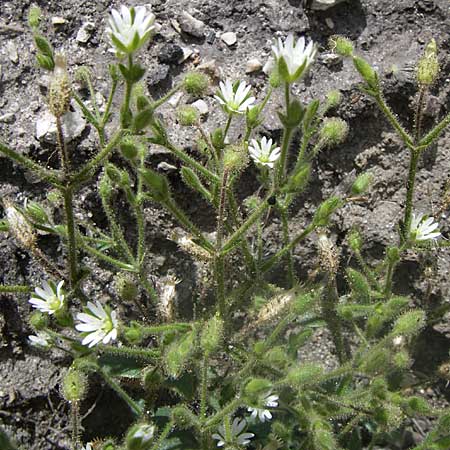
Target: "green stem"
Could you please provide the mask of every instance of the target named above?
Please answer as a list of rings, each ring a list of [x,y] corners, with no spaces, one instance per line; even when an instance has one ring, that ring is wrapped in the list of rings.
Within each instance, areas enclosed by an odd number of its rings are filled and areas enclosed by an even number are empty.
[[[269,259],[261,266],[261,272],[266,272],[272,268],[277,262],[295,248],[298,243],[304,239],[315,229],[315,225],[309,225],[305,230],[292,240],[289,244],[285,246]]]
[[[78,279],[78,271],[77,250],[76,227],[73,208],[73,190],[71,186],[68,186],[63,192],[65,213],[66,217],[68,252],[68,262],[69,284],[72,289],[74,287]]]
[[[200,420],[202,420],[206,417],[207,401],[208,376],[208,358],[206,353],[203,358],[202,364],[201,375],[201,389],[200,412]]]
[[[59,171],[45,169],[37,163],[25,156],[16,152],[8,147],[4,144],[0,142],[0,152],[23,167],[27,168],[42,180],[50,183],[55,186],[61,186],[61,182],[60,177],[61,175]]]
[[[120,347],[109,345],[98,345],[97,347],[100,352],[113,355],[117,355],[132,359],[136,359],[153,362],[161,356],[160,350],[127,347],[125,346]]]
[[[379,107],[385,115],[398,134],[409,148],[413,148],[413,140],[409,134],[405,130],[400,123],[390,108],[386,103],[380,91],[374,97]]]
[[[124,262],[109,256],[98,250],[90,246],[85,243],[82,243],[82,248],[87,252],[118,268],[130,272],[136,273],[138,272],[135,266]]]
[[[414,122],[415,124],[415,128],[414,143],[416,144],[419,142],[421,134],[421,130],[423,114],[423,109],[427,92],[427,86],[421,86],[420,88],[419,95],[416,107]]]
[[[99,366],[98,365],[97,370],[106,382],[112,389],[116,391],[119,396],[125,401],[133,412],[135,414],[138,416],[142,416],[144,412],[140,405],[137,404],[125,391],[104,369]]]
[[[223,407],[221,410],[208,420],[205,424],[205,428],[211,428],[215,426],[221,422],[224,417],[230,414],[238,408],[242,403],[242,399],[236,398]]]
[[[156,442],[150,449],[151,450],[158,450],[161,446],[174,427],[174,423],[171,419],[165,426],[164,428],[158,437],[157,441]]]
[[[99,126],[98,122],[96,118],[86,106],[83,101],[74,90],[73,92],[71,93],[72,97],[79,106],[82,111],[83,114],[89,123],[91,124],[98,130]]]
[[[130,126],[129,120],[131,113],[130,108],[131,96],[133,87],[133,83],[127,79],[125,81],[125,94],[124,101],[121,108],[121,129],[126,129]],[[128,56],[128,70],[133,66],[132,56],[130,53]]]
[[[411,152],[411,156],[408,176],[407,185],[407,190],[406,203],[404,215],[403,228],[403,240],[406,241],[409,237],[412,218],[413,202],[415,182],[417,167],[419,159],[420,153],[418,150],[414,149]]]
[[[225,140],[227,135],[231,124],[232,118],[233,116],[230,114],[228,117],[224,132],[223,138],[225,142]]]
[[[20,285],[0,285],[0,293],[27,293],[32,291],[32,289],[30,286]]]
[[[293,129],[285,127],[283,133],[283,137],[280,157],[278,161],[277,170],[274,182],[277,189],[282,183],[286,172],[287,160],[288,152],[293,131]]]
[[[106,146],[93,158],[80,170],[77,173],[73,174],[72,179],[74,184],[80,183],[86,180],[91,174],[91,172],[95,171],[98,167],[114,150],[123,135],[123,131],[119,129],[113,136]]]
[[[283,239],[285,247],[289,244],[290,240],[289,230],[288,223],[288,219],[286,209],[280,206],[279,210],[282,223]],[[286,259],[288,268],[287,270],[287,274],[288,288],[290,288],[294,285],[295,281],[294,266],[293,259],[292,250],[288,251]]]
[[[169,324],[150,326],[143,326],[139,328],[146,336],[151,335],[164,333],[178,331],[182,332],[186,332],[192,330],[192,324],[188,323],[173,323]]]
[[[139,273],[139,279],[143,288],[144,288],[148,295],[152,303],[155,305],[158,303],[158,296],[155,289],[149,282],[147,278],[147,274],[144,271],[142,267]]]
[[[417,149],[424,150],[434,142],[450,124],[450,113],[445,118],[440,121],[432,130],[421,139],[417,145]]]
[[[397,265],[398,261],[393,259],[389,259],[387,273],[385,282],[384,293],[386,300],[387,300],[391,297],[393,281],[393,277],[395,266]]]
[[[153,102],[152,105],[153,109],[155,110],[166,102],[177,92],[181,89],[183,85],[181,83],[170,90],[169,91],[169,92],[159,99]]]
[[[203,235],[201,231],[197,228],[177,205],[171,197],[168,197],[164,202],[165,206],[180,223],[182,225],[199,240],[199,244],[206,250],[210,253],[214,251],[214,247]]]
[[[247,219],[235,233],[231,236],[228,239],[222,247],[221,253],[224,255],[233,249],[235,245],[244,235],[247,231],[258,219],[269,206],[268,199],[272,196],[271,192],[268,197],[262,201],[262,202],[255,210]]]

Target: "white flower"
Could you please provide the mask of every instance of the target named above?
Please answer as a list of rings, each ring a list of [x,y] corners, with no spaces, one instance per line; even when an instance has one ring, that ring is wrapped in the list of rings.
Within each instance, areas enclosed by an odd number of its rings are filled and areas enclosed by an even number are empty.
[[[63,293],[62,288],[64,281],[60,281],[57,286],[51,281],[49,282],[45,281],[42,283],[42,287],[35,287],[35,292],[32,296],[29,302],[33,307],[45,313],[52,315],[56,312],[63,308],[64,304],[65,296]]]
[[[223,107],[226,113],[231,114],[235,113],[238,114],[245,114],[247,109],[255,102],[255,97],[252,97],[250,93],[251,86],[242,81],[233,85],[229,79],[224,82],[219,82],[220,90],[215,97]]]
[[[244,419],[235,418],[231,426],[231,436],[232,442],[227,444],[235,444],[239,445],[244,446],[250,443],[250,439],[254,437],[254,433],[242,433],[246,425],[246,420]],[[226,435],[224,426],[222,425],[218,428],[218,432],[212,435],[213,439],[218,440],[217,447],[223,447],[227,443],[225,435]]]
[[[83,448],[80,450],[93,450],[92,444],[91,443],[87,443],[85,447],[81,447]]]
[[[294,37],[291,33],[286,39],[284,43],[279,37],[277,45],[271,47],[279,68],[280,74],[286,82],[290,83],[294,82],[303,75],[315,58],[316,52],[316,48],[312,40],[309,43],[305,49],[305,37],[300,37],[295,45]],[[288,73],[285,75],[286,69]],[[285,64],[282,63],[283,60]]]
[[[31,345],[41,348],[46,349],[50,348],[52,341],[52,340],[49,334],[41,331],[36,333],[36,335],[30,335],[28,338],[30,342]]]
[[[113,45],[118,53],[130,54],[136,52],[147,40],[155,29],[154,23],[155,19],[155,15],[144,6],[133,7],[129,8],[123,5],[120,7],[120,14],[117,10],[112,9],[107,30]]]
[[[87,305],[87,313],[77,313],[77,320],[83,322],[75,326],[76,330],[87,333],[82,342],[82,345],[88,345],[88,347],[93,347],[101,341],[105,344],[108,344],[111,340],[115,340],[117,337],[118,329],[117,311],[112,311],[103,307],[97,300],[95,304],[88,302]]]
[[[265,422],[267,420],[272,420],[272,415],[270,411],[264,408],[258,408],[248,407],[248,411],[252,413],[251,416],[254,420],[258,417],[261,422]],[[265,407],[274,408],[278,407],[278,401],[279,397],[276,395],[272,395],[269,393],[264,397],[263,404]]]
[[[251,158],[258,164],[272,168],[274,167],[274,163],[277,161],[280,156],[280,148],[273,145],[272,139],[267,140],[265,136],[259,141],[252,139],[251,143],[248,148]]]
[[[438,223],[434,221],[434,217],[428,217],[421,213],[416,216],[413,212],[410,229],[411,238],[416,241],[420,241],[433,240],[437,239],[441,234],[437,229],[438,227]]]

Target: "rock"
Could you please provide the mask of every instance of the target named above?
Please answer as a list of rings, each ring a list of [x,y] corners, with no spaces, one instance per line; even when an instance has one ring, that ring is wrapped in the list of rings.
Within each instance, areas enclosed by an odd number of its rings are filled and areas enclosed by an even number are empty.
[[[183,49],[179,46],[175,44],[165,44],[160,50],[158,55],[158,59],[161,63],[168,64],[174,64],[179,62],[183,58],[184,54]]]
[[[313,0],[311,5],[311,9],[314,10],[326,10],[336,5],[345,1],[347,0]]]
[[[54,26],[59,26],[64,24],[68,22],[67,21],[65,18],[57,16],[55,16],[51,18],[51,21]]]
[[[196,108],[199,112],[201,116],[206,116],[209,112],[209,108],[207,104],[204,100],[200,99],[191,104],[193,105],[192,106]]]
[[[328,53],[322,54],[320,58],[323,64],[329,67],[335,66],[340,63],[342,62],[342,57],[332,52]]]
[[[328,27],[328,28],[333,29],[334,29],[334,25],[335,26],[333,21],[330,17],[326,17],[325,20],[325,22]]]
[[[192,36],[200,39],[204,38],[205,34],[205,23],[195,18],[191,15],[185,11],[178,16],[178,23],[180,28],[183,32]]]
[[[88,42],[91,37],[93,32],[95,29],[95,24],[91,22],[85,22],[78,31],[76,37],[76,41],[84,44]]]
[[[247,62],[246,69],[246,73],[252,73],[257,72],[261,70],[263,66],[261,62],[256,58],[252,58]]]
[[[147,80],[149,86],[153,87],[157,87],[167,81],[169,76],[169,66],[165,64],[158,64],[149,70]]]
[[[8,41],[6,47],[7,52],[9,60],[15,64],[17,64],[19,61],[19,57],[16,45],[15,44],[13,41]]]
[[[10,124],[15,122],[16,118],[14,113],[10,112],[11,113],[6,113],[0,116],[0,122]]]
[[[179,104],[180,101],[183,96],[184,93],[182,92],[178,92],[171,96],[172,97],[168,100],[168,104],[169,104],[174,108],[176,108]]]
[[[63,130],[66,142],[69,142],[81,135],[86,126],[86,122],[78,106],[76,106],[73,111],[69,111],[62,117],[63,126]],[[36,122],[36,136],[38,140],[52,144],[56,144],[57,140],[56,118],[46,109],[38,118]]]
[[[183,47],[182,50],[183,54],[182,56],[177,62],[180,64],[184,62],[191,57],[194,52],[193,51],[193,50],[187,47]]]
[[[231,46],[235,45],[237,41],[237,37],[236,33],[232,32],[226,32],[221,35],[221,39],[227,46]]]
[[[168,172],[177,170],[177,167],[168,163],[164,161],[158,164],[157,169]]]
[[[198,70],[205,72],[205,73],[213,78],[217,78],[216,79],[220,78],[220,72],[219,68],[216,63],[216,60],[212,59],[214,60],[210,60],[206,61],[198,66]]]

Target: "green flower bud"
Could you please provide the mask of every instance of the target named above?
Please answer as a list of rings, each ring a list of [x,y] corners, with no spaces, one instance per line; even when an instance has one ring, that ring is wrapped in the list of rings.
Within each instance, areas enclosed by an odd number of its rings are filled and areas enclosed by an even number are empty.
[[[370,172],[366,172],[359,175],[358,176],[354,182],[351,189],[352,194],[356,195],[360,195],[365,193],[369,187],[373,180],[373,176]]]
[[[198,120],[199,116],[198,110],[194,107],[190,105],[185,105],[178,108],[177,113],[177,118],[181,126],[191,126],[195,124]]]
[[[381,377],[377,377],[375,378],[374,378],[370,385],[370,391],[373,396],[380,400],[386,400],[389,392],[387,383],[385,379]]]
[[[194,171],[188,167],[184,166],[181,170],[181,175],[186,185],[190,187],[194,190],[202,194],[208,201],[212,201],[212,195],[205,187],[202,183],[200,179]]]
[[[417,78],[419,85],[425,86],[429,86],[433,84],[436,80],[440,70],[439,63],[437,55],[437,47],[436,42],[433,38],[427,45],[425,49],[424,54],[418,63],[417,72]]]
[[[224,137],[223,130],[220,128],[216,128],[211,135],[211,139],[213,146],[217,149],[223,149],[225,145],[224,142]]]
[[[101,446],[99,450],[117,450],[118,446],[117,448],[115,441],[114,443],[114,440],[109,439],[105,442],[102,442]]]
[[[253,351],[256,355],[260,356],[265,352],[266,348],[264,341],[259,341],[255,343],[253,347]]]
[[[138,155],[139,153],[139,149],[138,144],[133,137],[129,136],[125,136],[120,143],[120,150],[122,155],[127,159],[131,160],[135,159]]]
[[[195,338],[195,332],[189,332],[179,340],[174,342],[170,345],[168,350],[165,356],[165,362],[166,368],[168,375],[174,378],[178,378],[181,374],[185,367],[185,366],[195,347],[194,336]]]
[[[347,279],[349,283],[352,293],[353,298],[359,303],[369,303],[371,298],[370,291],[370,287],[364,275],[357,271],[351,268],[347,268]]]
[[[298,367],[290,370],[286,377],[286,382],[295,387],[300,388],[319,383],[320,378],[323,373],[323,368],[317,364],[311,363],[305,363]]]
[[[306,186],[309,180],[310,176],[311,168],[310,164],[305,163],[298,169],[296,173],[291,176],[288,180],[286,185],[283,188],[283,192],[288,192],[292,193],[297,192],[301,192]]]
[[[62,382],[61,391],[64,399],[70,403],[80,402],[85,396],[86,392],[87,382],[86,377],[81,371],[74,368],[70,368],[63,378]]]
[[[144,332],[143,334],[142,327],[138,325],[140,324],[134,323],[133,323],[128,327],[124,327],[123,331],[123,335],[124,337],[130,344],[135,345],[139,345],[142,341],[144,337]]]
[[[168,181],[165,177],[150,169],[140,169],[139,171],[142,177],[144,182],[150,190],[150,194],[155,201],[162,202],[168,199],[170,194],[169,185]]]
[[[319,226],[323,227],[328,225],[329,220],[334,211],[342,205],[342,200],[337,197],[331,197],[323,202],[318,208],[314,216],[313,225],[317,227]]]
[[[401,350],[393,355],[393,363],[396,368],[403,370],[407,369],[411,366],[412,362],[412,361],[409,354],[406,350]]]
[[[417,309],[416,310],[412,310],[405,313],[398,318],[394,324],[391,334],[397,336],[403,335],[406,336],[412,336],[417,335],[420,331],[426,324],[426,315],[424,311]]]
[[[115,286],[119,297],[126,302],[134,302],[138,295],[139,290],[137,284],[129,276],[122,274],[118,274],[115,280]]]
[[[151,107],[151,103],[149,99],[144,95],[137,95],[136,98],[136,106],[138,111],[142,111]]]
[[[330,147],[340,144],[345,141],[348,134],[349,128],[347,122],[339,118],[324,118],[321,129],[319,131],[319,135],[321,140],[325,146]]]
[[[267,394],[272,388],[272,384],[269,380],[257,378],[253,378],[246,385],[244,389],[244,395],[249,398],[249,403],[252,404],[256,403],[261,395]]]
[[[92,75],[91,69],[85,66],[82,66],[78,68],[77,69],[75,73],[75,79],[81,83],[82,83],[86,85],[91,81]]]
[[[52,48],[50,44],[44,36],[36,34],[34,36],[34,41],[36,46],[40,53],[44,55],[45,56],[53,58],[54,53]]]
[[[39,66],[40,67],[45,70],[51,71],[55,68],[55,63],[53,57],[44,55],[41,53],[36,54],[36,59]]]
[[[286,366],[289,360],[288,356],[285,351],[283,347],[277,346],[269,350],[264,356],[264,360],[269,364],[280,369]]]
[[[176,425],[180,429],[188,429],[194,427],[196,427],[198,422],[197,418],[187,407],[183,405],[184,406],[178,406],[172,409],[172,418]]]
[[[48,192],[46,197],[48,201],[52,204],[56,206],[58,206],[62,203],[63,199],[62,195],[58,190],[54,189],[55,190],[51,190]]]
[[[217,350],[220,344],[222,338],[223,328],[223,321],[218,315],[214,315],[205,325],[202,332],[200,342],[202,348],[205,355],[209,355]]]
[[[209,86],[209,82],[208,77],[204,74],[200,72],[189,72],[185,77],[183,81],[183,85],[186,92],[191,95],[195,97],[199,97],[203,96],[206,92]]]
[[[247,109],[246,116],[247,127],[250,129],[253,129],[259,126],[262,122],[259,117],[260,115],[261,109],[260,111],[260,106],[257,105]]]
[[[249,159],[247,150],[243,147],[245,146],[235,145],[225,147],[223,158],[223,162],[224,170],[235,172],[243,170],[247,166]]]
[[[365,373],[374,375],[382,373],[390,366],[390,353],[388,349],[382,348],[376,348],[371,351],[369,355],[366,355],[366,358],[362,364],[362,369]]]
[[[275,89],[279,88],[281,85],[282,81],[278,68],[275,68],[271,73],[269,77],[269,82],[271,87]]]
[[[41,205],[36,202],[32,201],[28,202],[27,202],[25,210],[30,219],[40,224],[47,224],[49,223],[49,219],[47,214],[45,210]]]
[[[387,257],[391,263],[395,263],[399,261],[400,259],[400,252],[398,247],[389,247],[387,250]]]
[[[362,245],[363,242],[362,237],[359,231],[355,229],[353,229],[348,236],[348,242],[351,249],[356,253],[360,252]]]
[[[353,55],[354,48],[351,40],[343,36],[335,35],[337,36],[332,36],[329,40],[329,46],[332,51],[341,56],[345,57],[349,57]]]
[[[142,384],[145,389],[149,392],[153,392],[157,390],[164,381],[164,378],[158,369],[153,367],[148,367],[143,371],[142,380]]]
[[[379,90],[379,83],[377,74],[367,61],[360,57],[354,56],[353,59],[354,66],[371,89],[375,91],[375,92]]]
[[[151,107],[146,108],[148,109],[144,109],[136,114],[133,119],[133,128],[136,134],[147,127],[152,124],[154,117],[154,109]]]
[[[122,177],[121,170],[119,169],[114,165],[110,163],[106,166],[105,170],[107,175],[111,181],[117,184],[119,184],[121,180]]]
[[[326,110],[332,109],[338,107],[342,100],[342,95],[341,91],[337,90],[333,90],[329,92],[328,92],[326,96]]]
[[[39,311],[34,311],[29,318],[29,323],[32,328],[37,331],[43,330],[44,329],[48,327],[49,322],[49,318],[48,314],[43,314],[43,313]]]
[[[28,13],[28,23],[31,29],[37,29],[39,26],[40,20],[41,22],[42,14],[41,9],[36,5],[32,5],[29,10]]]
[[[126,437],[126,450],[147,450],[150,446],[150,444],[153,440],[156,431],[156,427],[152,424],[143,423],[139,423],[132,426],[129,430]]]

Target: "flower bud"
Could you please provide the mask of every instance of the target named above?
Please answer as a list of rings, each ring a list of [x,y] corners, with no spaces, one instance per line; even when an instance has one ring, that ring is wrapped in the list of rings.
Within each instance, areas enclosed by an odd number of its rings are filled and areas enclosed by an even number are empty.
[[[406,312],[397,319],[395,323],[392,331],[392,335],[397,335],[412,336],[417,335],[422,328],[426,325],[426,315],[424,311],[417,309]]]
[[[329,46],[332,51],[341,56],[345,57],[349,57],[353,55],[354,48],[351,40],[343,36],[335,35],[337,36],[332,36],[329,40]]]
[[[198,120],[199,117],[198,110],[194,107],[190,105],[185,105],[178,108],[177,113],[177,118],[180,125],[185,126],[191,126],[195,124]]]
[[[71,403],[79,402],[81,400],[85,397],[87,384],[86,377],[81,371],[74,368],[70,368],[63,378],[61,388],[61,392],[65,400]]]
[[[250,129],[253,129],[259,126],[262,122],[259,117],[260,115],[261,109],[260,111],[260,106],[254,106],[252,107],[247,109],[246,116],[247,127]]]
[[[216,128],[211,135],[211,140],[214,147],[219,150],[224,148],[224,136],[222,128]]]
[[[185,336],[171,344],[165,356],[165,362],[166,368],[168,375],[174,378],[178,378],[181,374],[184,369],[186,364],[188,360],[195,347],[195,341],[194,343],[195,333],[193,332],[188,332]]]
[[[263,395],[270,391],[272,387],[272,383],[268,380],[259,378],[254,378],[249,381],[246,385],[244,389],[244,395],[248,397],[250,403],[257,403],[260,395]]]
[[[325,103],[326,110],[332,109],[338,107],[342,100],[342,95],[341,91],[337,90],[333,90],[329,92],[328,92],[326,96],[326,105]]]
[[[182,178],[186,185],[190,187],[194,190],[202,194],[207,200],[211,201],[212,197],[211,193],[205,188],[200,179],[194,171],[185,166],[181,168],[181,174]]]
[[[197,418],[187,407],[183,405],[184,406],[178,406],[172,409],[172,418],[178,428],[183,429],[187,429],[191,428],[197,424]]]
[[[419,60],[417,70],[417,78],[419,85],[425,86],[429,86],[433,84],[436,80],[440,69],[437,54],[437,47],[436,42],[433,38],[427,45],[425,49],[424,53],[421,59]]]
[[[290,370],[287,374],[286,379],[287,383],[295,387],[299,388],[307,386],[313,384],[317,383],[319,378],[323,374],[323,369],[320,365],[312,363],[305,363],[298,367],[294,368]]]
[[[373,176],[370,172],[366,172],[359,175],[358,176],[354,182],[351,189],[352,194],[356,195],[360,195],[365,193],[369,187],[372,182],[373,178]]]
[[[138,295],[138,288],[136,283],[128,276],[123,274],[118,274],[115,280],[115,285],[116,291],[118,295],[123,301],[128,302],[134,302]]]
[[[371,298],[370,293],[370,287],[365,277],[361,273],[356,270],[349,267],[346,269],[347,279],[351,289],[353,298],[358,301],[358,303],[366,304],[369,303]]]
[[[270,86],[275,89],[281,86],[282,81],[278,68],[276,68],[270,73],[269,80]]]
[[[55,61],[55,66],[52,79],[50,83],[49,92],[49,106],[50,110],[55,117],[62,117],[69,109],[70,105],[71,93],[72,91],[67,71],[66,60],[62,54],[56,54]]]
[[[169,189],[169,183],[165,177],[150,169],[140,169],[140,173],[142,177],[144,182],[150,190],[150,194],[155,201],[162,202],[168,199],[170,194]]]
[[[117,184],[119,184],[121,180],[122,175],[121,174],[121,170],[119,169],[114,165],[110,163],[106,166],[105,170],[107,175],[111,181]]]
[[[231,146],[227,146],[224,151],[223,158],[223,162],[224,170],[235,172],[243,170],[247,165],[249,160],[247,151],[244,146],[236,145]]]
[[[387,257],[391,263],[395,263],[399,261],[400,259],[400,252],[398,247],[389,247],[387,250]]]
[[[356,253],[357,253],[361,250],[363,241],[362,242],[362,237],[358,230],[354,229],[350,232],[350,233],[348,237],[348,242],[351,249]]]
[[[29,318],[29,323],[32,328],[37,331],[43,330],[43,329],[47,328],[49,321],[49,315],[47,314],[43,314],[43,313],[39,311],[34,311]]]
[[[47,56],[53,58],[53,50],[50,44],[46,38],[44,36],[36,34],[35,36],[34,34],[34,41],[37,48],[39,52],[45,56]]]
[[[199,97],[203,96],[206,92],[209,86],[209,82],[208,77],[204,74],[200,72],[189,72],[185,77],[183,83],[185,91],[189,94],[195,97]]]
[[[332,118],[324,118],[321,129],[319,131],[319,135],[321,140],[325,146],[330,147],[337,145],[345,141],[348,133],[349,128],[347,122],[339,118],[336,117]]]
[[[403,370],[407,369],[411,366],[412,362],[411,358],[409,354],[406,350],[401,350],[394,354],[393,358],[393,362],[394,366],[401,370]]]
[[[131,136],[127,136],[122,139],[122,140],[119,145],[121,153],[125,158],[131,160],[135,159],[138,155],[139,154],[139,150],[137,142]]]
[[[209,355],[217,350],[220,344],[222,338],[223,328],[223,321],[219,316],[215,315],[205,325],[202,332],[201,337],[200,343],[202,348],[205,355]]]
[[[137,95],[136,98],[136,106],[138,111],[142,111],[149,108],[151,105],[151,103],[147,96],[143,95]]]
[[[49,219],[47,214],[43,207],[39,204],[37,202],[31,201],[32,202],[27,202],[25,209],[27,214],[30,219],[40,224],[47,224],[49,223]]]
[[[142,341],[144,337],[144,334],[142,328],[139,324],[135,323],[131,323],[131,326],[128,327],[124,327],[123,331],[123,335],[127,342],[128,342],[133,345],[139,345]]]
[[[33,229],[23,214],[15,207],[13,203],[6,199],[4,201],[6,215],[9,225],[10,231],[19,242],[26,248],[33,248],[36,243],[36,236]]]
[[[150,446],[155,434],[156,428],[153,424],[140,423],[135,425],[131,427],[127,434],[126,439],[126,450],[147,450]]]
[[[329,221],[330,217],[335,210],[341,206],[342,202],[341,198],[335,197],[331,197],[323,202],[318,208],[314,216],[313,223],[316,227],[321,226],[327,226]]]
[[[40,8],[36,5],[32,5],[29,10],[28,15],[28,22],[29,26],[33,29],[37,29],[41,20],[42,13]]]
[[[354,56],[353,61],[355,67],[362,77],[367,83],[370,88],[375,91],[378,91],[379,87],[378,76],[377,74],[367,61],[360,57]]]

